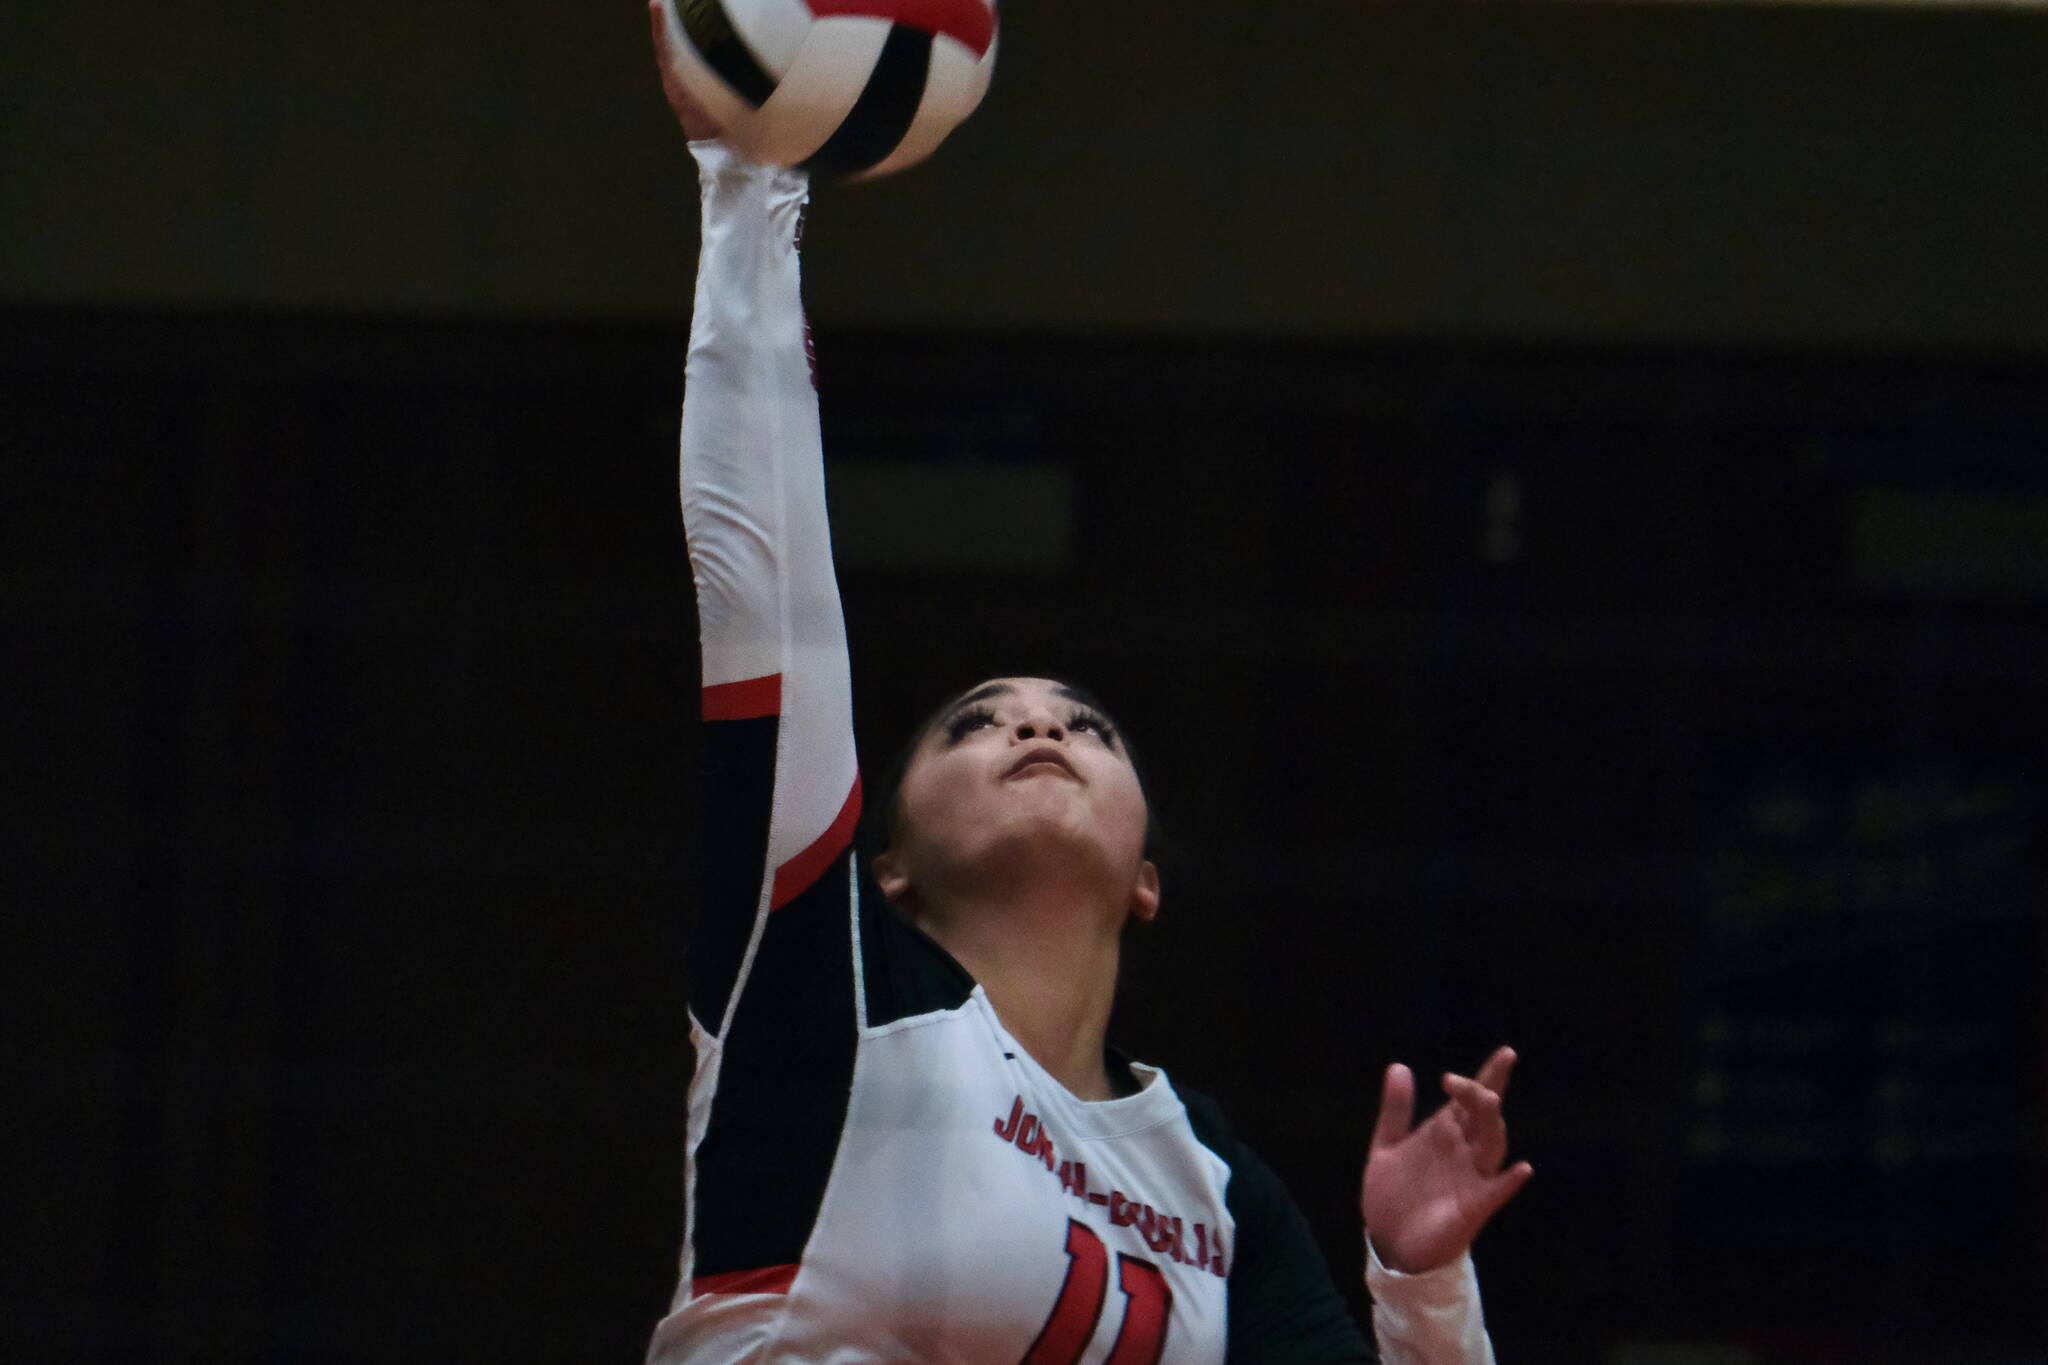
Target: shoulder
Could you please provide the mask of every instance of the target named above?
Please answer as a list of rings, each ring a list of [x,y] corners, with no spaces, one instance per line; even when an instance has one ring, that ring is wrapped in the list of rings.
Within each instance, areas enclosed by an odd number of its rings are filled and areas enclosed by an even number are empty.
[[[960,1008],[976,985],[971,975],[937,943],[913,925],[883,895],[864,859],[858,865],[859,917],[866,1021],[871,1027],[930,1012]]]
[[[1231,1173],[1226,1190],[1226,1205],[1239,1230],[1240,1256],[1263,1251],[1277,1233],[1283,1238],[1301,1218],[1280,1177],[1236,1132],[1219,1103],[1207,1093],[1175,1085],[1197,1140],[1223,1160]],[[1255,1240],[1249,1247],[1244,1242],[1248,1236]]]
[[[1249,1361],[1289,1363],[1370,1361],[1374,1358],[1338,1293],[1314,1236],[1278,1174],[1234,1131],[1221,1106],[1210,1095],[1175,1084],[1197,1139],[1225,1162],[1231,1172],[1224,1201],[1235,1227],[1236,1244],[1229,1269],[1229,1359],[1233,1365]]]
[[[1206,1146],[1228,1159],[1225,1147],[1241,1147],[1220,1105],[1208,1094],[1176,1082],[1174,1088],[1188,1114],[1190,1124],[1199,1140]]]
[[[1294,1207],[1280,1179],[1249,1145],[1239,1137],[1220,1104],[1210,1094],[1175,1083],[1175,1090],[1185,1108],[1192,1131],[1201,1144],[1223,1160],[1232,1173],[1225,1197],[1234,1219],[1242,1223],[1246,1212],[1266,1214],[1276,1199],[1291,1213]]]

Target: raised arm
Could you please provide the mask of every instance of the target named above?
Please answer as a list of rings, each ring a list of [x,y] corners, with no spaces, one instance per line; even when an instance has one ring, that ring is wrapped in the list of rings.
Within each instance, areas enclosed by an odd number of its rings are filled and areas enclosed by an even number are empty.
[[[1507,1134],[1501,1106],[1517,1056],[1512,1048],[1498,1047],[1473,1078],[1447,1074],[1443,1080],[1450,1100],[1421,1124],[1413,1127],[1414,1079],[1406,1066],[1389,1066],[1360,1196],[1366,1227],[1367,1284],[1374,1300],[1373,1324],[1387,1365],[1490,1365],[1494,1357],[1482,1315],[1470,1247],[1477,1234],[1532,1176],[1531,1164],[1522,1160],[1506,1168]]]
[[[718,142],[692,142],[701,175],[702,244],[687,364],[681,434],[682,506],[699,609],[708,797],[700,844],[706,872],[692,936],[691,1008],[700,1028],[722,1039],[731,1025],[770,914],[814,886],[847,850],[859,807],[845,638],[826,521],[818,414],[800,292],[798,245],[808,184],[800,172],[755,164]]]

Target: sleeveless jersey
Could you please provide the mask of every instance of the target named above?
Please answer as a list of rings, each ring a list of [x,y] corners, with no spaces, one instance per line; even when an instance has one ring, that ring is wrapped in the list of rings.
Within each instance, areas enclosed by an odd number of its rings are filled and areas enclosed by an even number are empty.
[[[1098,1103],[1077,1100],[1013,1039],[969,973],[885,902],[850,847],[860,806],[843,623],[830,558],[817,413],[796,259],[805,177],[749,162],[717,143],[696,143],[705,215],[681,429],[683,508],[699,605],[707,798],[688,990],[696,1068],[688,1104],[685,1242],[679,1291],[649,1350],[652,1362],[1028,1362],[1032,1365],[1371,1360],[1300,1217],[1271,1172],[1228,1132],[1214,1107],[1149,1066],[1113,1061],[1135,1093]],[[1490,1361],[1469,1259],[1423,1276],[1372,1269],[1376,1328],[1390,1362]]]

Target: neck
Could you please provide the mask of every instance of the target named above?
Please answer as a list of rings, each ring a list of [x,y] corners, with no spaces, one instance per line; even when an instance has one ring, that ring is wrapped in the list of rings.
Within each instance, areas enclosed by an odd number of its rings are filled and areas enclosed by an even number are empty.
[[[1105,1062],[1105,1041],[1119,966],[1122,907],[1106,908],[1069,895],[1036,896],[1012,890],[994,895],[955,896],[941,905],[920,907],[915,919],[981,984],[1003,1025],[1041,1066],[1080,1099],[1099,1100],[1115,1096]]]

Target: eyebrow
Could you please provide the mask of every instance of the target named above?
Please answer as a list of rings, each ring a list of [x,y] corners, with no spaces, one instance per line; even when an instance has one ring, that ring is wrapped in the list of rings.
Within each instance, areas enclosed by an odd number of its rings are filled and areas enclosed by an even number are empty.
[[[1014,695],[1015,689],[1008,684],[1000,683],[992,683],[983,686],[958,699],[948,710],[948,715],[956,711],[961,707],[1002,695]]]
[[[948,708],[946,714],[950,716],[962,707],[1000,696],[1015,695],[1016,688],[1004,683],[989,683],[961,697]],[[1087,705],[1096,705],[1090,697],[1064,684],[1055,684],[1053,690],[1055,695]]]

